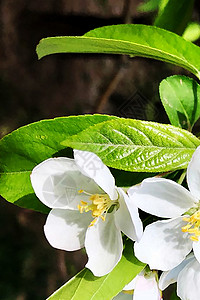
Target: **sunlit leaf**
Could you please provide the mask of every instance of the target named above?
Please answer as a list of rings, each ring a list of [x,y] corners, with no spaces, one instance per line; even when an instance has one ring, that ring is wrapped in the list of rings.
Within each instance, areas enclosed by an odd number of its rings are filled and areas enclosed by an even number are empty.
[[[200,116],[200,86],[194,79],[184,76],[176,75],[167,78],[163,80],[160,84],[160,97],[164,107],[172,125],[174,125],[191,131],[193,126]]]
[[[132,56],[139,56],[152,58],[174,64],[182,67],[188,70],[200,78],[200,48],[192,43],[173,33],[156,27],[143,25],[125,24],[121,25],[116,25],[103,27],[92,30],[83,36],[53,37],[42,39],[37,47],[37,52],[39,59],[49,54],[62,53],[94,53],[117,54],[126,54]]]
[[[95,277],[88,269],[84,269],[68,282],[64,285],[52,295],[47,300],[74,300],[78,299],[91,300],[110,300],[122,290],[126,284],[130,282],[136,275],[142,271],[145,266],[146,265],[137,260],[133,254],[133,250],[132,243],[129,241],[126,245],[123,254],[122,258],[116,267],[109,274],[102,277]]]
[[[0,195],[8,201],[23,207],[45,212],[49,211],[36,197],[32,188],[30,180],[30,175],[33,168],[42,161],[53,156],[69,156],[70,152],[65,147],[60,144],[67,136],[77,133],[95,124],[96,124],[115,117],[99,115],[93,116],[87,116],[67,117],[52,119],[54,120],[45,120],[22,127],[3,138],[0,142]]]
[[[82,150],[86,150],[96,153],[104,162],[106,164],[111,167],[128,171],[147,172],[162,172],[184,168],[186,167],[196,147],[200,145],[200,141],[193,135],[187,131],[173,126],[151,122],[129,119],[118,118],[103,123],[92,126],[76,135],[70,137],[62,142],[63,145]]]
[[[156,10],[157,8],[158,10],[159,4],[161,0],[146,0],[148,1],[144,1],[144,3],[141,3],[137,8],[138,11],[141,12],[151,12]]]
[[[185,39],[189,41],[193,42],[199,39],[200,37],[200,24],[195,22],[191,22],[193,23],[189,23],[182,36]]]
[[[192,13],[194,4],[194,0],[183,0],[179,1],[175,0],[165,0],[161,6],[160,7],[157,18],[155,20],[154,25],[159,27],[176,33],[182,35],[187,25],[191,18]]]

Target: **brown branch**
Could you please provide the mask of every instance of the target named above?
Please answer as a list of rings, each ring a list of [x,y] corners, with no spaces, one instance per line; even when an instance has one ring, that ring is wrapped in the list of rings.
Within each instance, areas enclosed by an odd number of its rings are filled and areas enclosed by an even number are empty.
[[[111,80],[107,87],[105,91],[98,101],[94,112],[98,113],[102,113],[104,108],[110,97],[115,90],[125,73],[128,64],[128,60],[127,56],[121,56],[121,60],[120,67]],[[124,0],[124,5],[122,15],[125,24],[131,23],[131,0]]]
[[[97,113],[102,113],[105,106],[108,101],[109,98],[112,94],[121,80],[124,75],[125,71],[125,67],[122,65],[118,71],[116,73],[110,82],[105,91],[99,100],[96,106],[95,111]]]

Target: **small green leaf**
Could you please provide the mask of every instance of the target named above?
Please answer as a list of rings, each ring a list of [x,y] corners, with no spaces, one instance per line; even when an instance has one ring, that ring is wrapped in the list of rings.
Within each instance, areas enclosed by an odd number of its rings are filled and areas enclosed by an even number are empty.
[[[194,42],[200,38],[200,24],[196,22],[192,22],[190,23],[189,23],[182,36],[185,39],[189,41]]]
[[[157,123],[130,119],[116,118],[118,119],[107,121],[101,124],[94,125],[78,134],[68,138],[61,144],[77,149],[90,151],[95,153],[103,160],[105,164],[111,167],[128,171],[145,172],[160,172],[169,171],[177,169],[186,168],[189,161],[196,147],[200,145],[200,141],[193,135],[189,132],[170,125],[160,124]]]
[[[192,13],[194,4],[194,0],[183,0],[179,1],[175,0],[165,0],[163,5],[161,5],[158,15],[154,23],[155,26],[168,30],[181,35],[184,31],[188,23],[191,18]]]
[[[42,161],[53,156],[68,156],[72,152],[66,151],[65,147],[60,144],[67,136],[78,133],[82,130],[88,128],[92,125],[112,119],[115,117],[100,115],[86,115],[84,116],[77,116],[58,118],[50,120],[45,120],[22,127],[3,138],[0,142],[0,194],[8,201],[23,207],[43,212],[47,212],[50,210],[42,204],[36,197],[32,188],[30,180],[30,175],[33,168]]]
[[[117,54],[126,54],[132,56],[139,56],[151,58],[171,63],[182,67],[188,70],[200,78],[200,48],[192,43],[173,33],[153,26],[129,24],[125,24],[121,25],[116,25],[103,27],[95,29],[87,33],[83,36],[53,37],[42,39],[37,47],[37,52],[39,59],[49,54],[62,53],[94,53]]]
[[[110,300],[122,290],[126,284],[127,284],[139,273],[144,269],[145,265],[136,259],[133,253],[133,249],[132,244],[130,241],[126,243],[122,258],[116,267],[109,274],[102,277],[95,277],[88,269],[84,269],[68,282],[64,285],[48,298],[48,300],[77,300],[81,299],[88,300]]]
[[[200,86],[194,79],[184,76],[175,75],[167,78],[163,80],[160,84],[160,89],[159,87],[161,101],[165,109],[170,121],[172,125],[180,127],[191,131],[193,126],[200,116]]]
[[[159,6],[159,4],[161,0],[149,0],[145,1],[146,2],[140,4],[137,8],[137,11],[142,12],[151,12],[157,10]]]

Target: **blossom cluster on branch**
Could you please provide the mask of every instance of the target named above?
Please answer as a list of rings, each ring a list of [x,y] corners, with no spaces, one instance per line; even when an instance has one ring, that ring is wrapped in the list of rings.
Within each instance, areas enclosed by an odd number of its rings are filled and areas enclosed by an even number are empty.
[[[142,262],[149,265],[127,285],[121,293],[113,299],[128,299],[141,300],[145,299],[156,300],[162,299],[162,291],[172,283],[177,282],[177,295],[183,300],[196,300],[200,292],[200,287],[198,283],[200,279],[200,186],[200,146],[194,153],[187,169],[187,183],[189,190],[182,185],[172,180],[159,177],[147,178],[140,184],[126,190],[115,185],[115,180],[109,169],[96,154],[85,151],[74,150],[74,159],[64,157],[52,158],[45,160],[34,168],[31,175],[31,182],[34,190],[39,200],[51,209],[44,227],[46,238],[53,247],[68,251],[73,251],[85,247],[88,258],[86,267],[92,271],[95,276],[102,276],[111,272],[121,259],[123,250],[123,235],[134,241],[134,254]],[[159,218],[156,222],[149,223],[143,230],[143,224],[139,214],[138,209]]]

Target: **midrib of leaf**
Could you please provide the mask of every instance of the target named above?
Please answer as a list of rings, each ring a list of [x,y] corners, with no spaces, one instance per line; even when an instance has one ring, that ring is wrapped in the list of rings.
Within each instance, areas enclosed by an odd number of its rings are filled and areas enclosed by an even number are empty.
[[[105,283],[107,281],[111,274],[109,273],[102,282],[99,286],[98,288],[92,296],[92,298],[90,298],[91,300],[94,299],[95,295],[98,293],[101,288]],[[74,298],[78,292],[80,288],[80,286],[86,275],[88,271],[86,271],[84,275],[81,279],[72,298],[70,299],[73,300],[77,300]]]
[[[128,44],[130,47],[130,44],[135,46],[136,48],[148,50],[157,52],[173,58],[172,60],[168,59],[167,57],[163,58],[166,62],[173,63],[174,63],[174,60],[180,62],[180,66],[185,68],[189,70],[189,71],[193,73],[200,79],[200,71],[192,64],[185,58],[180,57],[160,49],[150,46],[144,45],[130,41],[123,40],[119,39],[98,38],[87,36],[78,37],[80,36],[76,37],[68,37],[66,38],[79,40],[84,39],[89,39],[93,41],[107,41],[110,43],[111,41],[115,43],[122,42],[120,43]],[[147,57],[155,59],[162,60],[160,56],[156,56],[152,54],[148,53],[144,52],[146,53],[143,53],[144,57]],[[125,50],[124,48],[123,53],[128,55],[135,54],[135,56],[141,56],[143,55],[134,52],[132,53],[126,49]],[[67,37],[62,36],[60,37],[46,38],[49,39],[63,39]],[[109,53],[119,53],[119,50],[114,51],[114,50],[110,51],[109,49]],[[80,51],[80,53],[87,53],[90,51]],[[107,51],[98,51],[100,52],[95,52],[98,53],[104,53]],[[38,55],[39,58],[44,57]],[[90,52],[94,53],[94,50]],[[170,44],[171,48],[175,48],[171,46]]]
[[[80,289],[80,286],[82,282],[86,276],[88,272],[88,271],[87,269],[84,275],[80,280],[78,284],[74,294],[72,298],[69,300],[74,300],[72,299],[76,300],[74,297],[76,296]],[[109,273],[102,282],[98,288],[95,292],[95,294],[93,294],[92,298],[89,299],[91,299],[95,298],[94,297],[100,289],[101,287],[109,277],[110,273]]]
[[[13,175],[18,174],[31,173],[32,169],[30,170],[19,171],[5,172],[0,172],[0,175]]]
[[[90,145],[107,146],[107,148],[112,146],[113,147],[120,147],[122,146],[128,148],[132,148],[130,147],[137,148],[153,148],[158,149],[156,148],[163,149],[169,149],[183,150],[185,149],[190,150],[194,150],[196,149],[195,145],[193,149],[193,147],[171,147],[163,146],[147,145],[138,145],[132,144],[134,145],[128,144],[130,145],[122,144],[114,144],[110,143],[110,144],[99,143],[93,142],[94,143],[86,142],[79,142],[74,141],[70,142],[71,145],[75,144]]]
[[[79,282],[74,294],[72,298],[70,299],[73,300],[75,296],[76,295],[78,290],[79,290],[81,284],[85,276],[88,271],[86,271],[84,275]],[[60,299],[62,300],[61,297]]]

